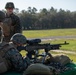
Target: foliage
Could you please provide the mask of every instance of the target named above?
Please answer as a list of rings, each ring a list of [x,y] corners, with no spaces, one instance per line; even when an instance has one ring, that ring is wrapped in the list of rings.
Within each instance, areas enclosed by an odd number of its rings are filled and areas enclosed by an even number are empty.
[[[21,22],[22,25],[24,30],[32,30],[33,29],[34,30],[39,29],[37,30],[44,29],[52,29],[67,28],[76,28],[76,12],[72,12],[68,10],[64,11],[66,10],[61,9],[58,11],[56,11],[58,10],[52,7],[51,8],[47,10],[46,8],[41,9],[40,12],[37,12],[37,10],[34,6],[33,8],[30,7],[29,6],[27,11],[23,10],[17,15],[20,16]]]

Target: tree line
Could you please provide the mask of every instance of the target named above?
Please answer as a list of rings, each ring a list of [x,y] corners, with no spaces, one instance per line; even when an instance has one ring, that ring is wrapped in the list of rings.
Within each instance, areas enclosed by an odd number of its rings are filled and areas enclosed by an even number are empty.
[[[34,6],[33,8],[30,7],[29,6],[27,11],[23,10],[22,10],[20,13],[18,8],[17,8],[15,13],[20,17],[21,23],[22,26],[24,30],[30,30],[28,29],[32,30],[33,28],[33,30],[38,29],[53,29],[68,28],[76,28],[76,11],[72,12],[70,10],[66,10],[66,11],[62,9],[60,9],[58,10],[52,7],[51,8],[47,10],[46,8],[41,9],[38,13],[37,10]]]

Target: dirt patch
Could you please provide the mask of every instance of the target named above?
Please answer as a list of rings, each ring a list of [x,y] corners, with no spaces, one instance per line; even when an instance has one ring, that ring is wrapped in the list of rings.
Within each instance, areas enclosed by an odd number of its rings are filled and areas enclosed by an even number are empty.
[[[71,51],[59,50],[52,50],[52,52],[53,52],[61,53],[72,54],[76,55],[76,52]]]

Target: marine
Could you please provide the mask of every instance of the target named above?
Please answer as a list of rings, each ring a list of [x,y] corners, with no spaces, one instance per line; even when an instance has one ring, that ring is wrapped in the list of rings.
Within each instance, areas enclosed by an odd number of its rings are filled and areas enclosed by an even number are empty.
[[[14,35],[12,34],[18,33],[22,33],[22,27],[20,22],[20,18],[16,15],[15,15],[13,11],[14,11],[15,7],[13,2],[7,2],[5,6],[6,12],[5,14],[6,16],[4,23],[4,27],[3,27],[5,32],[4,33],[4,41],[9,42],[11,37]],[[6,27],[7,26],[9,27]],[[7,31],[8,31],[8,32],[7,33]]]
[[[28,58],[23,58],[22,56],[16,48],[17,46],[22,45],[25,43],[26,43],[26,39],[22,34],[15,34],[11,39],[11,41],[13,41],[13,38],[17,39],[18,42],[20,39],[20,43],[18,43],[14,41],[15,42],[6,43],[4,42],[0,44],[0,54],[3,59],[1,60],[5,59],[5,60],[1,62],[1,61],[0,59],[0,64],[1,66],[2,62],[7,63],[2,65],[5,65],[6,70],[1,72],[0,73],[6,72],[7,71],[11,69],[13,69],[15,71],[21,72],[25,70],[28,66],[29,64],[30,66],[30,60],[26,59]],[[0,67],[0,68],[4,70],[4,67]],[[21,38],[23,39],[21,40],[25,40],[25,41],[21,41],[20,37]],[[16,36],[17,36],[17,37],[16,38]],[[18,38],[19,38],[19,39],[18,40]],[[29,62],[29,63],[28,64],[28,62]],[[7,65],[6,66],[6,64],[7,64]]]

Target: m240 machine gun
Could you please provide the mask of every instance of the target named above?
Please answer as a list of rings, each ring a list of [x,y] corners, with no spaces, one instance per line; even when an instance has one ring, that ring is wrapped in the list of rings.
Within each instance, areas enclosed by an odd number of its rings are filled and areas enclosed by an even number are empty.
[[[28,52],[27,56],[31,59],[32,58],[32,54],[34,54],[34,61],[36,62],[37,57],[42,56],[44,58],[42,62],[43,63],[44,62],[47,55],[50,55],[48,56],[52,57],[50,53],[48,52],[51,50],[61,49],[59,48],[63,45],[67,45],[70,44],[65,41],[64,43],[54,44],[47,43],[43,44],[41,44],[41,39],[33,39],[31,40],[27,40],[27,44],[25,48],[26,52],[27,50]],[[39,53],[38,51],[42,49],[44,49],[44,53],[40,54]]]
[[[35,62],[37,62],[37,58],[40,56],[42,56],[44,59],[42,62],[44,62],[45,59],[47,55],[50,55],[48,56],[52,57],[50,53],[48,52],[51,50],[61,49],[59,48],[63,45],[67,45],[70,44],[65,41],[64,43],[54,44],[47,43],[43,44],[41,43],[41,39],[33,39],[31,40],[27,40],[27,45],[24,47],[19,47],[18,50],[25,50],[29,53],[27,53],[27,58],[28,56],[31,60],[32,59],[32,55],[34,55],[34,58],[33,58]],[[40,54],[39,55],[39,50],[42,50],[40,49],[44,49],[44,53]]]
[[[49,52],[47,51],[52,50],[58,49],[62,46],[60,45],[65,45],[70,44],[65,41],[64,43],[56,44],[52,44],[48,43],[44,44],[41,44],[41,39],[34,39],[32,40],[27,40],[26,50],[29,51],[42,49],[45,49],[45,52]]]

